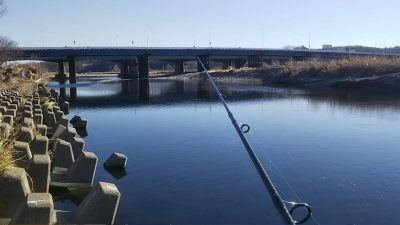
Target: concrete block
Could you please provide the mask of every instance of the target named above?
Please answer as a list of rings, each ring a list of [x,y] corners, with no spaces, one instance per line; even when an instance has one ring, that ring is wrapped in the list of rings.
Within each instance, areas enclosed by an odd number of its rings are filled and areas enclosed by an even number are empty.
[[[47,127],[46,125],[38,124],[37,127],[37,129],[40,134],[40,135],[45,136],[47,136]]]
[[[19,167],[25,168],[25,169],[29,168],[30,165],[32,160],[32,154],[30,148],[29,143],[25,142],[17,141],[14,144],[14,152],[13,157],[15,161],[15,164]]]
[[[61,116],[57,121],[57,123],[62,125],[66,127],[68,126],[68,118],[65,116]]]
[[[28,181],[26,171],[22,168],[14,167],[4,171],[4,172],[0,177],[0,218],[12,218],[15,213],[22,202],[24,201],[27,194],[30,193],[30,189]]]
[[[79,204],[78,208],[75,213],[73,223],[82,224],[113,224],[118,207],[121,195],[119,191],[115,185],[111,183],[99,182],[92,190],[84,200]]]
[[[48,154],[48,146],[49,141],[47,137],[45,136],[36,135],[34,139],[30,144],[30,147],[32,154]]]
[[[7,107],[5,106],[0,106],[0,113],[4,114],[7,110]]]
[[[36,125],[42,125],[43,123],[43,115],[41,114],[34,114],[34,118],[33,118]]]
[[[86,129],[87,124],[87,120],[80,117],[76,120],[70,120],[74,122],[74,123],[71,122],[74,128],[82,130],[82,129]]]
[[[18,109],[18,105],[16,104],[10,104],[8,107],[8,109],[12,109],[17,110]]]
[[[78,158],[83,151],[85,146],[85,142],[84,139],[78,137],[74,137],[70,142],[72,146],[73,151],[75,159]]]
[[[21,127],[20,133],[16,140],[18,141],[27,142],[31,142],[34,138],[33,130],[31,128],[27,127]]]
[[[34,154],[33,157],[32,163],[29,169],[28,168],[28,173],[32,180],[33,184],[32,188],[32,192],[48,192],[49,190],[50,176],[50,169],[51,163],[50,158],[48,154]]]
[[[126,165],[128,157],[126,155],[119,153],[113,153],[106,161],[103,165],[106,169],[124,169]]]
[[[33,118],[33,112],[31,111],[25,110],[23,113],[23,117],[28,118]]]
[[[20,205],[17,212],[11,220],[10,224],[52,224],[56,222],[55,213],[52,196],[48,193],[28,193],[26,198]]]
[[[54,145],[53,150],[54,151],[53,166],[56,167],[69,168],[74,162],[74,157],[71,144],[70,143],[60,139],[57,139]]]
[[[42,110],[39,108],[35,108],[33,112],[35,113],[33,114],[43,114]]]
[[[66,114],[70,113],[69,112],[69,102],[65,101],[61,103],[60,106],[61,110]]]
[[[93,152],[89,152],[83,151],[72,166],[68,169],[66,176],[67,180],[72,183],[88,183],[92,184],[94,179],[95,173],[96,171],[98,158],[97,157]]]
[[[16,110],[12,109],[6,109],[8,110],[4,113],[2,114],[5,115],[10,115],[14,117],[16,117]]]
[[[46,112],[43,112],[43,124],[47,125],[47,126],[52,128],[54,127],[56,123],[56,119],[54,113],[49,111],[48,112],[44,111]]]
[[[8,107],[10,104],[11,103],[7,100],[8,101],[4,100],[0,103],[1,106],[4,106],[8,108]]]
[[[33,111],[32,106],[30,105],[25,104],[23,109],[25,110],[23,111]]]
[[[56,119],[56,121],[60,121],[58,120],[62,118],[60,117],[64,116],[64,113],[60,110],[55,110],[52,112],[54,112]]]
[[[13,126],[14,122],[14,117],[9,115],[5,115],[3,116],[2,117],[2,122],[9,124],[11,126]]]
[[[76,129],[69,127],[64,126],[62,125],[58,125],[56,130],[55,131],[53,135],[54,138],[58,138],[67,141],[71,141],[76,135]]]

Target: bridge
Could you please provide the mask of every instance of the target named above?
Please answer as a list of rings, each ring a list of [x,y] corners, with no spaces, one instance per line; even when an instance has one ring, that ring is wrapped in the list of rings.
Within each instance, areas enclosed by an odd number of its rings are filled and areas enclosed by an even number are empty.
[[[232,66],[239,68],[243,66],[246,62],[249,67],[260,67],[264,61],[279,60],[303,60],[309,58],[321,58],[332,59],[353,56],[361,57],[370,56],[382,56],[382,54],[372,53],[363,53],[317,50],[293,50],[271,49],[243,48],[199,48],[195,47],[191,48],[158,48],[108,47],[81,47],[77,48],[71,47],[50,47],[46,48],[20,48],[22,53],[14,60],[38,60],[59,63],[58,75],[65,75],[64,63],[68,62],[69,70],[69,79],[71,83],[76,83],[76,73],[75,64],[76,60],[98,60],[113,61],[120,64],[121,71],[120,76],[123,78],[149,78],[149,58],[156,60],[161,60],[175,63],[175,74],[182,74],[185,72],[184,63],[188,61],[195,61],[197,56],[201,59],[207,69],[210,69],[210,61],[221,62],[224,68]],[[197,64],[197,71],[202,71],[201,65]],[[386,55],[384,56],[398,56],[396,55]]]

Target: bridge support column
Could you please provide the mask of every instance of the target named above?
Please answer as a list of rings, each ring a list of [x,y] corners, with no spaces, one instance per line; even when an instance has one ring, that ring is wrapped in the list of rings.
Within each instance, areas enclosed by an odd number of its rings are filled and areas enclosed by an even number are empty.
[[[69,81],[72,85],[72,83],[76,83],[76,71],[75,62],[75,58],[74,56],[70,56],[68,57],[69,71]]]
[[[149,59],[148,55],[142,55],[138,56],[138,64],[139,78],[148,78],[149,76],[149,63],[148,59]]]
[[[205,68],[208,70],[210,69],[210,63],[209,56],[198,56],[199,58],[202,62]],[[200,72],[204,71],[204,70],[200,63],[197,60],[197,71]]]
[[[129,67],[128,68],[128,63],[124,62],[123,61],[120,65],[120,72],[119,77],[122,78],[126,78],[126,77],[128,73]]]
[[[222,69],[226,70],[231,68],[232,60],[225,60],[227,61],[223,61],[222,65]]]
[[[58,72],[55,76],[55,78],[59,80],[60,81],[65,79],[66,77],[65,71],[64,62],[58,62]]]
[[[237,59],[235,60],[234,61],[234,65],[235,69],[239,69],[244,66],[245,62],[246,61],[241,59]]]
[[[184,61],[180,60],[179,60],[175,62],[175,74],[180,75],[178,74],[183,74],[185,72],[184,67]]]
[[[262,65],[262,61],[263,62],[262,56],[248,56],[248,67],[254,68],[259,67],[263,66]]]
[[[129,78],[137,78],[138,76],[138,64],[136,59],[133,59],[128,62],[128,69],[127,73]]]

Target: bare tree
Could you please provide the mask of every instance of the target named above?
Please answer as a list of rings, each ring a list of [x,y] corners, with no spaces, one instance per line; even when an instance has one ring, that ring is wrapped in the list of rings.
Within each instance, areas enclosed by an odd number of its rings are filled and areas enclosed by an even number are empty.
[[[0,36],[0,66],[5,62],[8,60],[12,59],[18,55],[18,51],[17,44],[16,42],[11,40],[6,37],[4,37]]]
[[[4,16],[7,12],[7,6],[4,0],[0,0],[0,17]]]

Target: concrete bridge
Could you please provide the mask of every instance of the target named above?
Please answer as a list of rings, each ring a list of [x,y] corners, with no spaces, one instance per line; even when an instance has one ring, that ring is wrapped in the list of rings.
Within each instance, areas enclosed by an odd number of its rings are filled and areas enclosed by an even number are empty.
[[[113,47],[81,47],[77,48],[67,47],[51,47],[47,48],[21,48],[22,54],[18,56],[15,60],[39,60],[59,63],[59,69],[58,74],[65,75],[64,63],[68,62],[69,68],[69,78],[71,83],[76,83],[76,75],[75,64],[76,60],[100,60],[113,61],[120,64],[122,78],[147,78],[149,75],[149,58],[157,60],[161,60],[175,63],[175,74],[184,74],[184,63],[188,61],[192,61],[199,57],[202,61],[207,69],[210,67],[210,61],[222,62],[224,69],[233,66],[240,69],[246,62],[249,67],[260,67],[264,61],[279,60],[301,60],[309,58],[322,58],[331,59],[352,56],[364,57],[367,56],[382,56],[381,54],[371,53],[362,53],[316,50],[296,50],[241,48],[147,48]],[[197,70],[202,71],[198,63]],[[398,55],[389,55],[393,57]]]

